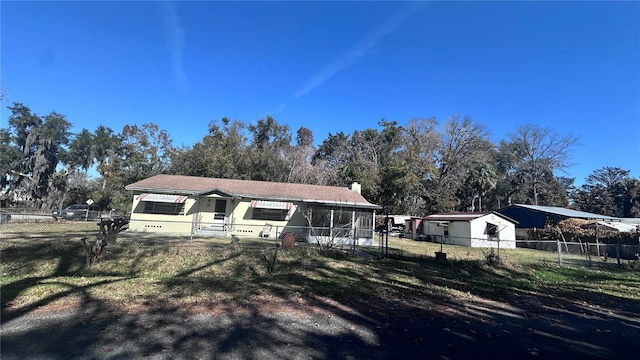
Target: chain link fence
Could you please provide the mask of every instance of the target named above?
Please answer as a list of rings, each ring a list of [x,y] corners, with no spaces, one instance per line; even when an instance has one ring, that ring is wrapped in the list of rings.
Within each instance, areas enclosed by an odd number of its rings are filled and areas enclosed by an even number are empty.
[[[163,221],[159,226],[157,221],[138,222],[136,229],[129,228],[119,234],[118,240],[134,243],[138,246],[205,246],[224,249],[232,242],[232,236],[239,238],[243,248],[281,246],[286,235],[291,234],[299,246],[324,246],[367,256],[401,255],[410,258],[433,258],[436,252],[448,253],[448,259],[471,260],[482,260],[490,252],[496,252],[501,257],[516,262],[537,262],[564,265],[587,266],[611,266],[631,263],[640,265],[640,245],[616,244],[554,240],[515,240],[515,246],[499,240],[476,239],[433,236],[422,241],[400,238],[368,229],[314,227],[302,226],[282,226],[269,224],[251,225],[223,224],[219,226],[198,226],[192,223]],[[92,237],[98,233],[97,219],[86,221],[55,219],[50,215],[41,213],[22,213],[14,212],[9,219],[0,217],[0,241],[11,241],[36,240],[40,241],[65,239],[75,241],[83,237]],[[465,241],[471,243],[482,243],[480,248],[455,245]]]
[[[293,236],[297,244],[321,245],[326,248],[347,249],[355,252],[355,247],[373,245],[374,237],[373,230],[339,227],[282,226],[267,223],[261,224],[208,224],[179,221],[134,220],[118,236],[118,240],[133,241],[139,246],[170,245],[168,246],[201,245],[213,246],[228,244],[233,236],[242,239],[242,243],[248,246],[262,246],[282,243],[286,235]],[[13,213],[10,218],[0,222],[0,240],[61,239],[71,239],[95,236],[99,230],[98,222],[102,219],[107,220],[114,217],[105,216],[92,219],[76,219],[70,220],[58,218],[46,214],[30,213]]]

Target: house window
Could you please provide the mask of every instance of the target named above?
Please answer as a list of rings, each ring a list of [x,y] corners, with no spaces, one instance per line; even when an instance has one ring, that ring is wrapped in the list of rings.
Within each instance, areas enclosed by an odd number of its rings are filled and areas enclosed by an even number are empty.
[[[252,218],[255,220],[265,220],[282,221],[287,220],[288,212],[290,211],[283,209],[277,209],[257,208],[253,208],[253,214]]]
[[[143,213],[150,214],[176,215],[184,215],[184,203],[174,203],[160,202],[144,201],[144,208]]]
[[[498,226],[494,224],[487,223],[486,229],[485,230],[485,234],[488,235],[489,240],[497,240],[498,238]]]
[[[372,230],[373,228],[373,220],[374,218],[372,212],[368,212],[360,211],[356,213],[356,220],[358,224],[359,229],[362,230]]]

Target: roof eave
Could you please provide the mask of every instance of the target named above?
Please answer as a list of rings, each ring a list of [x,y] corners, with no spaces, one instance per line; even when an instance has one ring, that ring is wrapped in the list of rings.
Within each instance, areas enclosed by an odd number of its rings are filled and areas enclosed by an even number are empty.
[[[198,192],[193,190],[175,189],[169,189],[152,187],[143,187],[127,185],[124,190],[135,191],[146,192],[150,192],[166,194],[173,194],[190,195],[194,195]]]
[[[175,194],[196,196],[200,196],[215,193],[220,193],[238,199],[246,198],[278,201],[301,202],[328,205],[336,207],[363,208],[375,210],[382,209],[382,206],[370,203],[350,202],[325,200],[311,199],[304,199],[291,197],[273,196],[266,196],[254,194],[237,194],[219,188],[215,188],[203,190],[190,190],[150,187],[125,185],[125,190],[144,192],[152,192],[166,194]]]
[[[220,188],[211,188],[213,189],[208,189],[196,192],[192,195],[198,196],[207,195],[214,193],[217,193],[225,195],[233,198],[238,199],[242,198],[242,195],[236,194],[225,190]]]
[[[375,210],[382,209],[383,207],[379,205],[368,203],[349,202],[341,201],[317,200],[319,199],[302,199],[301,202],[309,204],[317,204],[328,205],[336,207],[355,208],[363,208]]]
[[[489,214],[493,214],[502,218],[509,221],[513,222],[515,224],[519,224],[519,222],[518,221],[507,216],[498,212],[494,211],[493,211]]]

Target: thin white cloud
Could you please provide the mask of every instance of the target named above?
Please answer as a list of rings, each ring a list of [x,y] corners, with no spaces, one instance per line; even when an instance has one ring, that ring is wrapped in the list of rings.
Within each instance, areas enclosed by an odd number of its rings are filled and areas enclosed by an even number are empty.
[[[260,118],[265,118],[267,115],[272,116],[285,110],[286,106],[284,103],[281,103],[274,109],[265,113],[264,113],[257,117]]]
[[[170,55],[172,69],[174,78],[177,84],[181,88],[185,88],[187,81],[187,77],[183,65],[183,55],[186,44],[185,43],[185,33],[180,24],[180,20],[174,3],[172,2],[164,1],[162,4],[168,50]]]
[[[314,75],[298,90],[294,94],[294,98],[300,98],[323,84],[339,72],[357,63],[370,52],[373,47],[383,38],[389,35],[405,20],[425,5],[425,2],[413,2],[385,20],[383,23],[376,28],[366,37],[358,43],[346,54],[336,60]]]

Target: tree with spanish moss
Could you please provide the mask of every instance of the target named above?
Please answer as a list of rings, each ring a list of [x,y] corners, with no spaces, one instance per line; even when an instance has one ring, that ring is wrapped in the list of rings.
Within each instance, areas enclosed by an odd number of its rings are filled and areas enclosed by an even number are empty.
[[[20,103],[14,103],[13,106],[8,107],[11,112],[8,123],[8,131],[3,134],[5,146],[14,148],[8,155],[9,165],[5,165],[4,182],[8,188],[9,193],[13,193],[24,200],[33,202],[34,206],[48,206],[51,201],[48,197],[51,189],[50,185],[59,182],[53,178],[56,177],[56,168],[62,157],[69,139],[71,123],[67,121],[65,116],[56,112],[52,112],[42,117],[35,114],[26,106]]]

